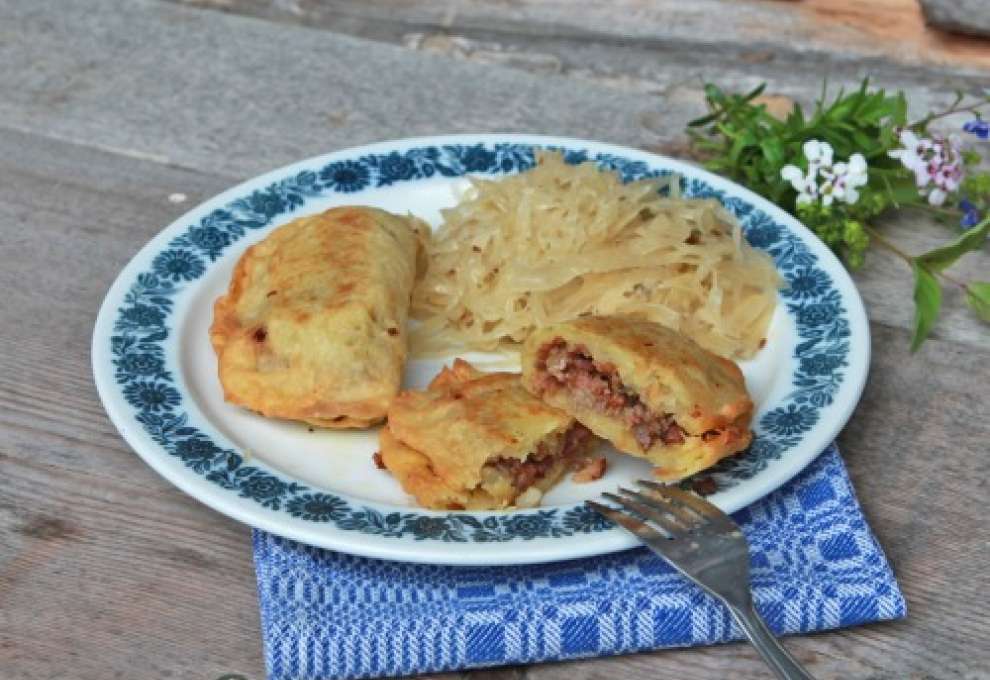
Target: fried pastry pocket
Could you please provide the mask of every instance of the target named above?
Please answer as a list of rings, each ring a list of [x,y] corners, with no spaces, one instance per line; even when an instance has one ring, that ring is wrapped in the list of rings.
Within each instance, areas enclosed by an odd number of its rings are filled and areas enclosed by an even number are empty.
[[[295,220],[274,230],[267,238],[247,250],[236,265],[228,292],[216,301],[210,337],[218,359],[220,377],[226,400],[270,417],[293,419],[328,428],[366,427],[382,419],[399,388],[407,353],[406,323],[421,237],[426,225],[369,207],[341,207]]]
[[[380,434],[380,462],[423,507],[437,509],[500,509],[512,506],[533,506],[569,469],[586,469],[593,435],[569,415],[540,401],[523,389],[518,374],[480,372],[459,358],[451,368],[444,368],[424,391],[403,391],[389,410],[387,425]]]
[[[750,424],[753,408],[740,368],[733,362],[706,351],[684,335],[656,323],[623,317],[587,317],[537,330],[527,339],[522,354],[524,387],[550,405],[565,410],[594,433],[610,441],[620,451],[650,460],[656,476],[665,481],[679,480],[712,465],[720,459],[746,448],[751,440]]]

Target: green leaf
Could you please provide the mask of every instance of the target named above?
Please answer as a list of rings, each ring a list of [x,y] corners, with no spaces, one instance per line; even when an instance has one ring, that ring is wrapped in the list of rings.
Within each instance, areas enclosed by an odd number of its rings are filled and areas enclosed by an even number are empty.
[[[774,168],[779,168],[784,165],[783,158],[784,154],[783,150],[783,146],[779,138],[771,137],[761,141],[760,146],[766,161]]]
[[[852,139],[854,146],[862,152],[869,152],[876,144],[876,139],[859,130],[853,129],[851,133]]]
[[[891,203],[897,207],[904,205],[919,204],[922,202],[915,182],[911,179],[899,178],[886,183],[887,193]],[[871,170],[871,174],[879,175],[881,174]]]
[[[972,197],[979,197],[981,196],[990,197],[990,173],[983,171],[979,172],[969,172],[963,182],[962,192]]]
[[[990,217],[979,224],[964,232],[952,242],[947,245],[928,252],[916,258],[921,265],[934,272],[941,272],[950,266],[963,254],[983,248],[990,230]]]
[[[966,285],[966,299],[967,303],[980,319],[986,322],[990,322],[990,282],[971,282]]]
[[[706,83],[704,89],[707,105],[709,109],[709,114],[693,120],[688,123],[688,127],[701,127],[716,120],[722,116],[725,112],[724,105],[726,97],[722,90],[712,83]]]
[[[893,125],[899,127],[905,126],[907,122],[907,111],[908,107],[906,97],[903,92],[899,92],[896,96],[892,98],[894,100],[893,105],[893,109],[891,115]]]
[[[726,97],[722,89],[713,83],[708,82],[704,86],[704,90],[706,98],[711,101],[723,101]]]
[[[754,99],[763,93],[766,87],[767,83],[763,82],[741,98],[744,103],[747,103]]]
[[[723,110],[718,110],[704,116],[691,120],[687,125],[689,128],[700,127],[704,126],[716,120],[723,114]]]
[[[914,299],[915,303],[914,333],[911,343],[911,351],[915,352],[927,338],[938,316],[942,297],[940,285],[934,275],[916,260],[912,263],[915,279]]]

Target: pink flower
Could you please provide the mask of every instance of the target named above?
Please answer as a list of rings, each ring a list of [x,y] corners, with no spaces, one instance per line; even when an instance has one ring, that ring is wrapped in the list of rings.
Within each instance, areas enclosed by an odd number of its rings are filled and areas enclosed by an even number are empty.
[[[902,129],[899,134],[899,139],[904,148],[888,152],[889,156],[900,160],[904,167],[914,173],[916,184],[921,195],[927,197],[929,203],[934,206],[942,206],[949,194],[958,190],[964,175],[962,156],[960,150],[960,139],[954,134],[946,138],[940,135],[933,135],[929,138],[920,138],[910,129]]]

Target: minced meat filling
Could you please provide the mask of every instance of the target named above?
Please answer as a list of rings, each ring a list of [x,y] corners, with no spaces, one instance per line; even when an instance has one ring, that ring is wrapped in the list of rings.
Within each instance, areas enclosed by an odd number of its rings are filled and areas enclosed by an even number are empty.
[[[582,344],[570,348],[562,338],[555,338],[552,342],[543,346],[537,356],[538,363],[537,387],[542,390],[566,387],[578,405],[613,417],[619,417],[627,424],[636,440],[645,452],[658,440],[666,444],[684,443],[685,433],[670,414],[653,413],[639,398],[636,394],[624,386],[613,363],[594,361]]]
[[[527,489],[546,475],[556,462],[564,460],[570,468],[581,464],[585,461],[580,454],[592,436],[591,432],[579,423],[575,423],[565,434],[559,446],[548,446],[546,442],[541,442],[536,451],[523,460],[512,458],[499,458],[491,461],[487,464],[497,469],[513,480],[513,486],[519,490]]]

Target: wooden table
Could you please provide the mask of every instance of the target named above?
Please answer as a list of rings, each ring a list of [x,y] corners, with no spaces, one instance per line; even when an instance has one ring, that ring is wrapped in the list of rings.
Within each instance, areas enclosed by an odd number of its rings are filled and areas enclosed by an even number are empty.
[[[919,109],[946,101],[953,87],[985,87],[990,63],[989,43],[926,33],[910,0],[767,2],[645,0],[553,1],[216,0],[35,2],[0,0],[0,483],[0,677],[6,679],[214,678],[234,671],[254,680],[264,677],[249,529],[209,510],[160,479],[129,450],[105,417],[91,380],[89,344],[97,306],[118,271],[147,239],[189,207],[249,175],[327,150],[399,136],[465,131],[548,132],[683,153],[682,124],[701,109],[701,78],[740,88],[768,79],[772,91],[808,102],[825,74],[837,85],[870,73],[882,84],[905,89]],[[875,355],[863,401],[839,441],[867,516],[893,563],[909,603],[908,620],[792,639],[788,645],[818,678],[990,678],[988,470],[990,335],[950,293],[936,335],[913,357],[908,351],[910,274],[899,261],[878,250],[856,276],[870,313]],[[726,646],[470,673],[474,678],[767,678],[758,657],[745,645]],[[886,226],[909,251],[921,252],[953,230],[914,215]],[[956,266],[963,277],[990,270],[986,250]]]

